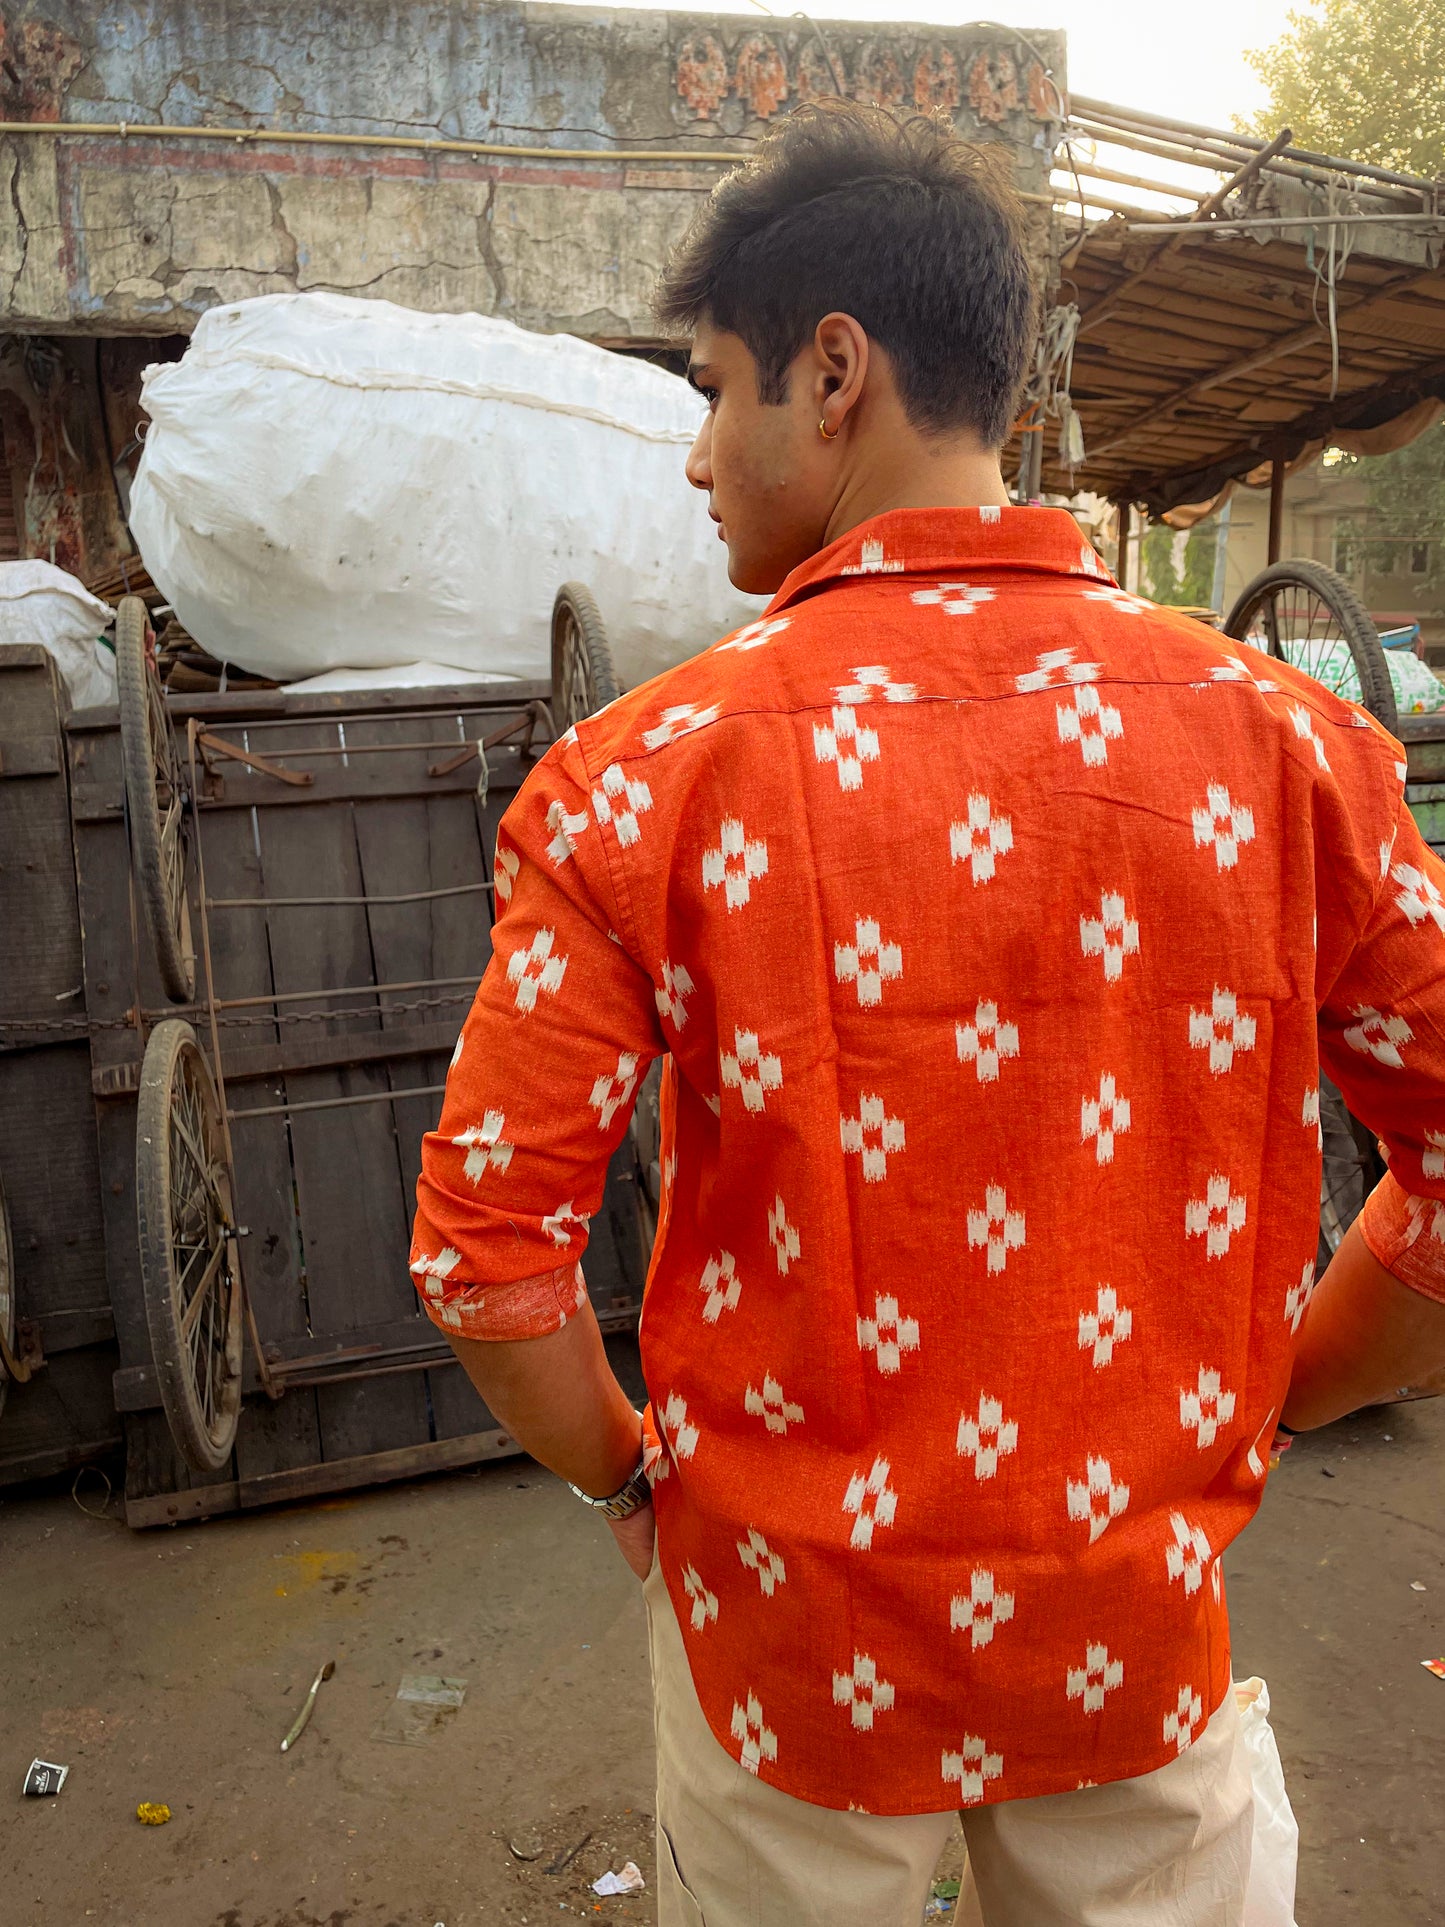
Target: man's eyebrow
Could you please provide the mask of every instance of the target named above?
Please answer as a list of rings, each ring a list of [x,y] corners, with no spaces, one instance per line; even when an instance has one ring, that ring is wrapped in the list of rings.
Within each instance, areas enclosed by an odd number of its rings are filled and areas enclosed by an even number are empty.
[[[690,359],[685,372],[688,383],[696,389],[700,387],[703,379],[710,371],[712,365],[707,362],[694,359]]]

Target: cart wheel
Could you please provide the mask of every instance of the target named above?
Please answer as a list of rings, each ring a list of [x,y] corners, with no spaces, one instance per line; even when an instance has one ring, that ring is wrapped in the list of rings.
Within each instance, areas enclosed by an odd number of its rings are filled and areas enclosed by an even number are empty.
[[[116,646],[123,767],[133,863],[165,990],[172,1001],[188,1001],[195,992],[194,956],[186,891],[187,839],[185,787],[158,674],[146,651],[147,612],[140,597],[125,597],[117,607]]]
[[[551,634],[553,713],[558,734],[617,699],[619,689],[604,626],[591,593],[581,584],[567,583],[558,592],[554,603]]]
[[[0,1183],[0,1414],[3,1414],[9,1384],[16,1371],[16,1289],[11,1230],[7,1203]]]
[[[1321,1197],[1317,1269],[1321,1274],[1385,1170],[1373,1134],[1348,1111],[1341,1093],[1322,1072],[1320,1083],[1320,1122],[1322,1141]]]
[[[226,1464],[236,1432],[241,1402],[242,1287],[235,1258],[231,1184],[217,1091],[190,1024],[170,1018],[157,1026],[146,1047],[139,1092],[136,1150],[140,1261],[148,1328],[166,1416],[177,1445],[195,1470],[214,1473]]]
[[[657,1231],[660,1206],[661,1180],[660,1162],[661,1150],[660,1105],[661,1060],[651,1066],[640,1087],[629,1128],[629,1141],[633,1157],[639,1233],[644,1273],[650,1264]]]
[[[1358,700],[1393,733],[1397,726],[1397,704],[1385,656],[1371,618],[1350,584],[1333,570],[1312,561],[1286,561],[1270,566],[1247,585],[1224,622],[1225,633],[1279,659],[1288,660],[1334,692]],[[1358,694],[1348,685],[1357,680]]]

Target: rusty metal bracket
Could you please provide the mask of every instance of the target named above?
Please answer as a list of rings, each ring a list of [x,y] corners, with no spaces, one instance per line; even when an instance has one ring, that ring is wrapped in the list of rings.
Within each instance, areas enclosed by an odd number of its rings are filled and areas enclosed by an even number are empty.
[[[309,787],[315,782],[313,772],[287,770],[271,760],[244,749],[203,728],[196,731],[196,743],[203,753],[208,752],[212,755],[237,761],[260,773],[267,775],[294,787]]]
[[[523,739],[519,746],[519,754],[525,757],[531,753],[533,736],[539,725],[545,726],[551,721],[547,706],[538,699],[528,704],[524,715],[475,743],[468,744],[448,758],[428,766],[428,777],[439,778],[452,774],[474,758],[521,734]]]
[[[14,1382],[25,1383],[48,1362],[44,1356],[39,1321],[31,1319],[17,1319],[15,1330],[15,1347],[12,1352],[0,1328],[0,1370]]]

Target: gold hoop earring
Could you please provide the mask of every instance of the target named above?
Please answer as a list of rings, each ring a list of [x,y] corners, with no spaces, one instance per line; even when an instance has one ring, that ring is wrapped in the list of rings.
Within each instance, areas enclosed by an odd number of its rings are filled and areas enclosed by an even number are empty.
[[[827,426],[825,418],[820,418],[818,426],[821,435],[825,441],[831,441],[837,439],[840,430],[834,430],[830,433]]]

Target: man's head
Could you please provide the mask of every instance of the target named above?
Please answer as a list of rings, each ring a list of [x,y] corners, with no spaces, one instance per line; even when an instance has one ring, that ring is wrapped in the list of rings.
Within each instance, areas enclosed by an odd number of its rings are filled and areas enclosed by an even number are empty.
[[[882,508],[950,500],[962,460],[991,469],[1012,422],[1036,324],[1019,202],[987,151],[969,148],[945,122],[923,116],[900,120],[879,108],[827,103],[798,109],[765,140],[754,159],[719,183],[665,272],[656,305],[663,325],[693,334],[690,377],[708,400],[710,411],[688,461],[688,478],[705,490],[729,550],[730,575],[739,588],[766,593],[826,542]]]

